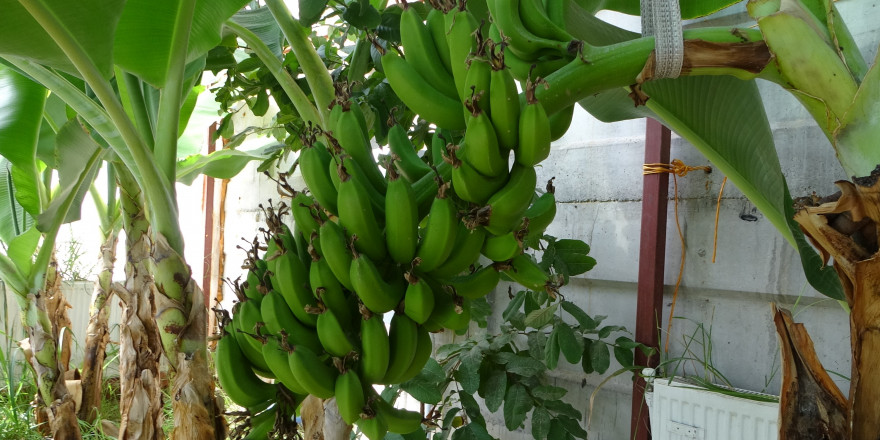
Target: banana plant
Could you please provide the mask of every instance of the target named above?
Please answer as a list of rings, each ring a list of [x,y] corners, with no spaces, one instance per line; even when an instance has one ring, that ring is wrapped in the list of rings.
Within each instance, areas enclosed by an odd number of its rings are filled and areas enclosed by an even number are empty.
[[[0,276],[16,296],[28,342],[23,348],[37,383],[38,418],[48,422],[48,433],[58,438],[79,438],[79,432],[74,403],[64,384],[63,375],[69,366],[70,346],[69,321],[66,314],[66,302],[60,291],[60,281],[54,260],[55,242],[61,224],[78,219],[80,202],[88,190],[107,151],[91,138],[81,123],[77,119],[65,120],[50,109],[45,88],[3,65],[0,69],[0,95],[2,99],[0,122],[0,155],[3,159],[6,188],[2,212],[13,219],[11,230],[4,228],[2,240],[7,244],[6,252],[0,255]],[[57,155],[38,154],[41,123],[51,126],[48,143]],[[50,186],[56,168],[60,184],[54,189]]]
[[[63,100],[107,147],[119,164],[118,175],[123,187],[123,209],[132,227],[131,245],[141,251],[138,276],[150,288],[147,296],[130,297],[128,304],[144,305],[130,315],[154,324],[155,334],[136,333],[134,350],[157,366],[160,353],[164,353],[175,372],[174,394],[175,438],[222,438],[223,432],[214,398],[212,376],[207,365],[205,303],[182,254],[184,243],[177,216],[174,187],[182,105],[205,64],[206,53],[221,42],[220,25],[247,2],[240,0],[227,0],[219,2],[173,1],[156,2],[130,1],[71,3],[47,0],[32,2],[0,1],[5,12],[0,20],[0,56],[6,64],[45,87]],[[155,426],[131,431],[139,438],[162,438],[154,417],[145,422]],[[151,396],[158,395],[158,369],[150,376],[150,366],[141,377]],[[160,397],[138,403],[154,409]],[[137,389],[130,391],[130,396],[144,395]],[[126,198],[132,203],[126,212]]]

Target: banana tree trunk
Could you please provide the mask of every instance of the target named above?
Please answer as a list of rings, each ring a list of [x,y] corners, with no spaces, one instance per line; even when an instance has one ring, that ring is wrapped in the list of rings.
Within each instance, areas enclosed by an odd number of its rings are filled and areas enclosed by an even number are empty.
[[[120,410],[121,418],[119,439],[135,439],[156,440],[165,438],[162,430],[163,420],[163,409],[160,374],[160,362],[162,347],[154,317],[156,308],[153,299],[153,284],[149,272],[150,245],[149,234],[149,224],[143,206],[142,194],[130,174],[120,169],[118,176],[120,191],[120,199],[123,215],[123,227],[126,233],[127,262],[125,267],[126,279],[124,290],[120,295],[123,300],[122,322],[120,328]]]
[[[794,322],[790,313],[785,310],[778,309],[773,305],[774,319],[780,344],[783,381],[780,396],[780,417],[779,440],[836,439],[847,439],[849,432],[846,422],[847,403],[845,398],[822,366],[814,350],[812,341],[803,325]]]
[[[59,339],[63,329],[70,326],[66,311],[69,306],[60,290],[60,280],[57,274],[57,263],[53,257],[48,268],[45,287],[37,294],[28,293],[21,305],[23,326],[27,338],[22,347],[25,352],[26,358],[34,373],[38,389],[37,398],[37,421],[44,420],[50,435],[57,440],[77,440],[82,439],[76,414],[76,404],[68,390],[64,378],[70,358],[70,344],[69,331],[64,331],[64,335]],[[60,340],[62,345],[59,349],[56,342]]]
[[[100,404],[101,398],[103,374],[103,369],[106,353],[106,348],[109,338],[109,327],[108,323],[110,314],[109,300],[112,296],[111,286],[118,239],[118,234],[117,230],[112,230],[101,245],[101,270],[95,283],[91,302],[89,323],[87,329],[85,347],[81,377],[81,383],[83,392],[81,405],[78,415],[80,419],[90,423],[94,422],[97,415],[97,408]]]
[[[880,218],[880,166],[873,171],[869,177],[837,182],[842,194],[837,201],[803,209],[794,217],[826,259],[833,256],[833,264],[841,280],[851,312],[850,317],[852,357],[851,381],[847,414],[853,440],[880,440],[880,253],[878,249]]]
[[[213,372],[209,367],[207,355],[207,311],[204,294],[193,279],[191,272],[182,255],[176,252],[160,234],[155,234],[152,257],[156,313],[155,317],[167,357],[176,371],[172,390],[174,425],[171,437],[175,439],[225,439],[226,433],[219,399],[215,394]]]

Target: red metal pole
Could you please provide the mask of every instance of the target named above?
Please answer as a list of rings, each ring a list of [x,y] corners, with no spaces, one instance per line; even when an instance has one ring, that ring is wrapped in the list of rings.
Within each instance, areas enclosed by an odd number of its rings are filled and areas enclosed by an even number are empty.
[[[644,175],[643,188],[639,264],[637,312],[635,335],[636,341],[655,349],[655,355],[648,357],[639,350],[635,350],[635,365],[657,367],[659,359],[659,330],[662,324],[664,274],[669,174],[665,173]],[[646,128],[645,163],[670,163],[670,130],[655,120],[648,118]],[[636,440],[651,440],[649,410],[644,402],[645,381],[638,376],[633,386],[631,426],[631,439]]]

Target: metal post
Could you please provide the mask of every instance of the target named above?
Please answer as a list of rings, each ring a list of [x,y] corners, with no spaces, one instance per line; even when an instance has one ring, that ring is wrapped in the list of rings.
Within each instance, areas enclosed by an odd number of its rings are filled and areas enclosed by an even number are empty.
[[[655,354],[649,358],[639,350],[635,350],[635,365],[656,367],[659,360],[659,330],[662,324],[663,296],[669,173],[664,173],[644,175],[643,187],[638,286],[635,338],[639,342],[655,349]],[[646,128],[645,163],[670,163],[670,130],[655,120],[648,118]],[[631,438],[635,440],[651,440],[649,410],[644,402],[645,381],[638,376],[633,386],[631,426]]]

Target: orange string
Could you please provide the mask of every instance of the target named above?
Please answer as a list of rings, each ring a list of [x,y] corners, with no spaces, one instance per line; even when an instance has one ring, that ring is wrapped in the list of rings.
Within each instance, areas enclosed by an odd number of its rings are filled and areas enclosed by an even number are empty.
[[[712,262],[714,265],[716,258],[717,248],[718,230],[718,226],[720,214],[720,205],[725,186],[727,181],[727,177],[725,176],[722,181],[721,187],[719,193],[716,206],[716,210],[714,230],[713,254],[712,258]]]
[[[667,336],[664,346],[664,352],[668,352],[669,339],[668,335],[671,335],[672,319],[674,315],[674,311],[686,261],[685,240],[679,221],[678,208],[678,190],[677,177],[684,177],[691,171],[702,170],[706,172],[711,172],[711,167],[707,166],[688,166],[678,159],[674,159],[670,164],[659,163],[647,164],[643,165],[643,175],[665,173],[669,173],[673,175],[674,189],[674,206],[675,222],[677,230],[681,243],[681,256],[680,269],[674,289],[666,331]]]

